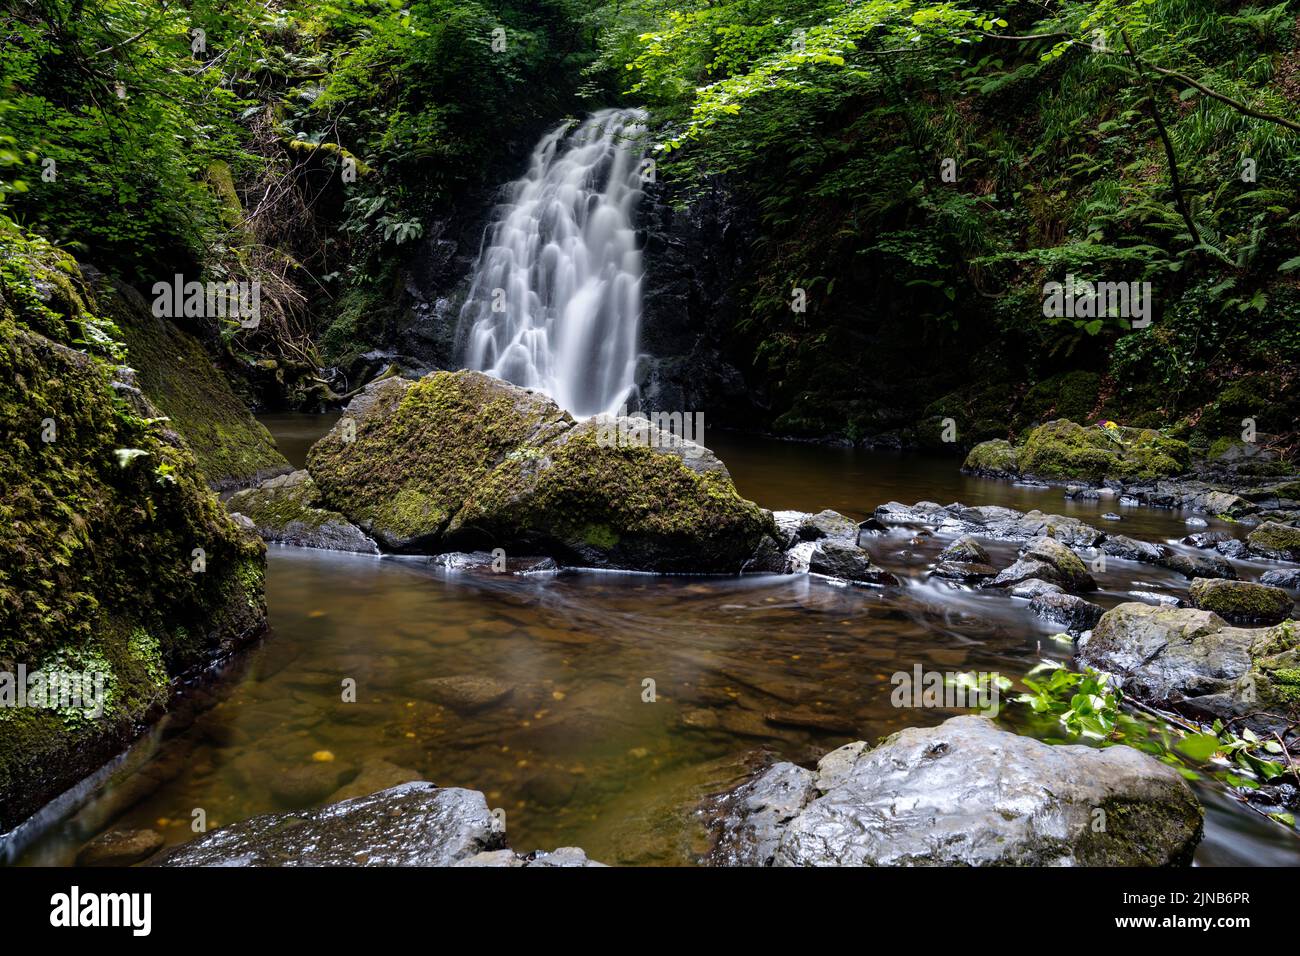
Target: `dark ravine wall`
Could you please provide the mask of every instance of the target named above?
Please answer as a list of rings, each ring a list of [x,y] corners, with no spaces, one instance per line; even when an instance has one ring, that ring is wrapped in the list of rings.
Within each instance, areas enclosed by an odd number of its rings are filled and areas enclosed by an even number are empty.
[[[644,253],[643,306],[641,322],[641,350],[644,357],[637,376],[644,410],[688,413],[703,412],[710,424],[749,430],[760,429],[766,416],[763,391],[747,382],[740,366],[744,360],[726,343],[735,341],[733,331],[741,313],[739,284],[744,281],[754,229],[753,215],[720,178],[712,179],[691,196],[660,182],[648,183],[639,214]]]

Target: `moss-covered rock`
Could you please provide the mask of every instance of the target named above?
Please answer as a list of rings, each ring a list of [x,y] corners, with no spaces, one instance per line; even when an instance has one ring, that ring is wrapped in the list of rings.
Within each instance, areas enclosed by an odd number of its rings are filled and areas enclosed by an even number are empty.
[[[972,449],[963,467],[968,472],[998,477],[1021,475],[1057,481],[1149,480],[1181,474],[1188,469],[1190,452],[1187,443],[1152,429],[1120,428],[1116,436],[1098,426],[1082,426],[1064,418],[1033,428],[1019,445],[999,440],[985,442]]]
[[[1019,467],[1017,449],[1006,439],[994,439],[977,444],[969,453],[963,465],[963,471],[988,477],[1011,477],[1019,474]]]
[[[1062,418],[1037,427],[1028,434],[1018,453],[1018,462],[1022,473],[1055,480],[1151,479],[1176,475],[1186,471],[1190,450],[1185,442],[1164,436],[1157,430],[1122,428],[1116,438],[1098,426],[1085,427]]]
[[[436,372],[415,383],[389,379],[355,399],[337,426],[311,450],[308,465],[327,505],[357,523],[390,551],[419,551],[489,547],[549,553],[576,564],[661,571],[738,571],[765,534],[776,532],[770,516],[738,495],[720,462],[704,449],[647,431],[648,442],[616,440],[618,420],[594,419],[578,423],[544,396],[475,372]]]
[[[111,757],[167,704],[172,683],[228,652],[263,629],[265,546],[231,519],[209,489],[196,460],[116,362],[121,351],[71,260],[39,241],[8,233],[0,239],[10,253],[0,281],[0,418],[6,438],[0,453],[0,591],[0,671],[82,672],[103,677],[102,712],[82,707],[0,706],[0,830],[8,829]],[[60,276],[57,284],[43,284],[41,271]]]
[[[1289,616],[1294,602],[1283,588],[1249,582],[1215,579],[1199,578],[1193,581],[1189,591],[1191,603],[1196,608],[1213,611],[1230,623],[1239,624],[1277,624]]]
[[[388,551],[421,551],[442,541],[449,524],[469,496],[511,455],[516,462],[535,461],[547,439],[572,427],[574,421],[545,396],[509,386],[480,373],[436,373],[416,382],[390,378],[369,388],[352,402],[336,426],[311,449],[307,465],[328,507],[341,512],[368,532]]]
[[[1236,718],[1259,734],[1285,733],[1289,744],[1300,740],[1295,721],[1300,714],[1300,694],[1296,694],[1292,676],[1300,664],[1300,626],[1289,620],[1270,628],[1231,627],[1217,614],[1209,610],[1159,607],[1141,603],[1123,603],[1106,612],[1093,631],[1092,639],[1080,647],[1079,662],[1116,674],[1125,692],[1143,701],[1168,706],[1207,720]]]
[[[254,418],[197,339],[168,319],[155,317],[143,298],[135,290],[102,277],[96,283],[102,311],[113,320],[127,346],[126,363],[136,370],[139,386],[189,444],[210,484],[219,490],[246,486],[291,469],[266,428]]]
[[[1277,560],[1300,561],[1300,528],[1272,521],[1261,524],[1247,535],[1247,544],[1252,553]]]
[[[269,479],[257,487],[236,492],[225,502],[231,514],[241,514],[252,521],[263,540],[296,546],[365,553],[377,553],[377,547],[364,533],[339,513],[322,508],[319,490],[305,469]]]

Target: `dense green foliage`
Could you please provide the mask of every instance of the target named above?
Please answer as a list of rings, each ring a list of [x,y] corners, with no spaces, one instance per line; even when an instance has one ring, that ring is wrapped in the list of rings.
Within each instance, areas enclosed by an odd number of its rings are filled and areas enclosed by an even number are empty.
[[[719,175],[759,222],[728,350],[770,402],[778,431],[938,443],[942,420],[955,419],[959,445],[1015,433],[1050,417],[1110,417],[1138,427],[1184,423],[1197,440],[1236,433],[1250,416],[1262,432],[1295,433],[1300,336],[1297,322],[1300,58],[1294,5],[1246,6],[1231,0],[1103,0],[1092,2],[845,0],[419,0],[415,2],[198,0],[183,7],[137,0],[10,0],[0,21],[0,200],[14,219],[137,283],[199,269],[205,277],[259,279],[270,319],[253,333],[227,324],[206,333],[249,361],[274,360],[276,387],[305,394],[321,357],[357,356],[394,325],[395,265],[438,211],[509,175],[540,129],[562,117],[620,100],[650,108],[661,180],[680,198]],[[1125,315],[1044,316],[1044,283],[1075,279],[1151,283],[1152,324],[1136,329]]]
[[[812,433],[915,427],[913,411],[897,393],[862,401],[898,351],[916,378],[951,390],[932,405],[920,436],[935,439],[933,421],[954,416],[963,443],[996,436],[1055,415],[1128,417],[1134,424],[1161,424],[1206,409],[1211,434],[1239,431],[1242,415],[1258,417],[1260,430],[1294,431],[1297,409],[1287,393],[1300,357],[1300,329],[1294,319],[1300,149],[1295,115],[1296,13],[1288,3],[1263,9],[1206,0],[1109,0],[1099,3],[953,5],[875,0],[864,3],[735,0],[729,3],[642,3],[642,21],[606,36],[608,55],[629,60],[632,93],[646,100],[662,126],[660,150],[669,177],[725,173],[761,210],[762,235],[745,324],[761,369],[794,409],[779,425]],[[1137,332],[1123,316],[1043,317],[1043,284],[1068,273],[1079,279],[1152,282],[1153,323]],[[880,334],[881,325],[919,325],[903,340]],[[790,308],[794,288],[807,290],[807,312]]]
[[[182,7],[134,0],[40,0],[5,4],[0,25],[6,40],[0,63],[0,197],[9,215],[76,254],[146,286],[182,271],[189,278],[258,280],[262,286],[264,324],[256,333],[241,332],[233,322],[211,329],[243,348],[310,365],[314,359],[312,311],[330,311],[347,283],[364,284],[400,246],[420,237],[426,216],[467,189],[495,181],[520,148],[571,105],[592,45],[566,0],[542,3],[423,0],[406,5],[361,0],[269,6],[249,0],[200,0]]]

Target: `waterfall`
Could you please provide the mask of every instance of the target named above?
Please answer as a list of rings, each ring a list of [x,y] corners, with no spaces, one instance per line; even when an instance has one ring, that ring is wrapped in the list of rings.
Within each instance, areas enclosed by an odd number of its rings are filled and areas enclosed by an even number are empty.
[[[460,318],[461,328],[467,328],[466,367],[484,371],[518,385],[541,390],[577,417],[616,411],[633,397],[641,298],[642,263],[634,228],[634,212],[641,196],[644,114],[639,111],[607,109],[594,113],[571,132],[567,122],[544,136],[533,151],[527,175],[510,185],[510,198],[487,229]]]

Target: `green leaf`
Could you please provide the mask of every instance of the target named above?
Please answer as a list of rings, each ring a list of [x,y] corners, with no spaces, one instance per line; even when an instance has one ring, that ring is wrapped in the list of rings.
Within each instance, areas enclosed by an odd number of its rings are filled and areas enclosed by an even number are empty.
[[[1198,761],[1205,761],[1221,750],[1223,746],[1217,737],[1211,734],[1198,734],[1188,736],[1175,744],[1175,749],[1191,759]]]

